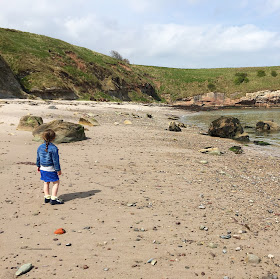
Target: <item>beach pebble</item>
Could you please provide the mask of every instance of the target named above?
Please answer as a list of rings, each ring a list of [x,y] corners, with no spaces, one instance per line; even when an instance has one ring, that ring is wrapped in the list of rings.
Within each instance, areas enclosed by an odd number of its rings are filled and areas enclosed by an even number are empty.
[[[125,120],[124,123],[126,125],[131,125],[133,123],[129,120]]]
[[[19,276],[30,271],[32,268],[32,264],[30,263],[29,263],[22,265],[17,271],[15,274],[17,276]]]
[[[156,265],[157,261],[158,260],[154,259],[151,261],[151,265]]]
[[[236,251],[240,251],[241,249],[241,247],[236,247],[235,249]]]
[[[67,243],[66,246],[71,246],[72,244],[71,243]]]
[[[205,209],[206,207],[203,205],[201,205],[197,208],[201,209]]]
[[[269,253],[267,257],[270,259],[273,259],[274,257],[274,255],[270,254]]]
[[[231,235],[229,234],[227,235],[221,235],[220,238],[225,239],[230,239],[231,237]]]
[[[219,246],[215,243],[211,243],[213,242],[209,243],[208,247],[209,246],[211,248],[217,248]]]
[[[102,270],[107,271],[109,270],[109,268],[105,268]]]
[[[249,263],[258,264],[261,260],[259,257],[253,254],[247,254],[246,258],[245,259],[246,262]]]
[[[208,161],[204,160],[201,160],[200,163],[203,164],[208,164]]]
[[[241,239],[241,236],[239,235],[234,234],[232,237],[236,239]]]

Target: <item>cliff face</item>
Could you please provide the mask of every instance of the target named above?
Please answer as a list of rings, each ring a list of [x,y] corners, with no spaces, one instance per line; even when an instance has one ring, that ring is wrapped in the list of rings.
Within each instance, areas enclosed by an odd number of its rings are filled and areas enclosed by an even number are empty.
[[[23,96],[36,97],[47,99],[81,99],[101,101],[118,101],[122,100],[127,101],[138,101],[149,102],[158,101],[161,99],[157,94],[151,77],[139,70],[135,70],[127,63],[85,48],[75,46],[59,40],[44,36],[8,29],[0,28],[0,48],[1,62],[0,93],[2,97],[19,97]]]
[[[24,97],[24,93],[19,83],[8,65],[2,57],[0,55],[0,98],[12,98],[16,97],[18,98],[22,98]]]

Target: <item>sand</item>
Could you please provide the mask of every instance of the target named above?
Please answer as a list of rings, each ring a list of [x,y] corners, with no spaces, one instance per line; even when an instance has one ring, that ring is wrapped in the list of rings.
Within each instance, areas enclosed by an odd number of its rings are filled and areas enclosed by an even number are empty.
[[[64,101],[53,101],[1,100],[0,105],[0,173],[2,194],[0,198],[1,221],[0,226],[0,279],[13,278],[18,267],[25,263],[32,263],[34,268],[21,278],[225,278],[269,278],[268,274],[280,275],[279,230],[279,170],[279,157],[269,149],[253,145],[243,146],[244,154],[233,154],[228,147],[241,144],[229,139],[214,138],[200,134],[198,128],[189,126],[178,133],[168,131],[169,116],[174,115],[180,116],[190,113],[165,106],[149,106],[134,104],[122,104]],[[58,145],[62,170],[59,194],[66,204],[53,206],[43,203],[43,186],[35,165],[38,142],[33,141],[31,132],[16,130],[20,117],[29,114],[43,117],[45,123],[57,118],[77,123],[83,113],[92,113],[101,125],[86,128],[87,140],[78,142]],[[204,154],[197,151],[208,146],[217,147],[224,153],[220,156]],[[248,252],[257,255],[261,261],[255,264],[245,262]],[[59,228],[65,229],[67,233],[55,236],[54,231]],[[231,239],[221,239],[220,235],[232,235]],[[155,265],[146,262],[152,258],[157,259]],[[124,120],[130,120],[132,125],[123,125]],[[211,242],[218,248],[208,247]],[[48,109],[52,104],[58,109]],[[148,119],[147,112],[154,116]]]

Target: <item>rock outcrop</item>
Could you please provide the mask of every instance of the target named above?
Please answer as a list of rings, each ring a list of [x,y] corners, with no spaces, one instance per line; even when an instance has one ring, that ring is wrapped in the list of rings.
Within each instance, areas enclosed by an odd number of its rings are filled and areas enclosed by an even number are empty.
[[[257,122],[256,126],[256,130],[259,132],[269,132],[278,131],[280,130],[280,126],[276,123],[272,121],[260,121],[258,122]]]
[[[238,118],[230,117],[221,116],[221,117],[215,120],[211,123],[209,127],[208,134],[211,136],[225,138],[238,139],[236,140],[248,141],[250,137],[246,134],[245,134],[242,126]]]
[[[55,131],[56,135],[56,137],[54,141],[56,143],[66,143],[76,141],[80,141],[86,139],[84,131],[84,127],[81,125],[69,122],[65,122],[62,120],[54,120],[54,121],[44,124],[41,125],[32,132],[35,141],[41,141],[42,139],[42,133],[47,129],[51,129]]]
[[[0,54],[0,98],[13,98],[18,97],[16,98],[21,98],[25,97],[25,95],[19,83],[15,77],[12,71],[4,59],[3,59]]]
[[[203,108],[212,107],[280,107],[280,90],[274,91],[264,90],[266,91],[260,91],[253,93],[248,93],[243,97],[239,98],[235,98],[233,94],[231,98],[227,96],[223,93],[212,92],[183,99],[175,104],[179,106],[194,107],[205,107]]]
[[[38,127],[43,124],[43,119],[41,117],[35,116],[27,115],[22,117],[21,117],[20,121],[17,127],[17,130],[32,131]]]

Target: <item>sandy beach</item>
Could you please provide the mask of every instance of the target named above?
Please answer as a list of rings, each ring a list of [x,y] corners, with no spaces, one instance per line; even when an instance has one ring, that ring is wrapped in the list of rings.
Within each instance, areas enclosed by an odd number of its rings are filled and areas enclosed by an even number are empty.
[[[180,116],[192,113],[166,106],[65,101],[0,100],[0,171],[1,183],[0,210],[1,214],[0,231],[0,279],[12,278],[19,267],[25,263],[32,263],[34,269],[19,277],[40,279],[51,278],[140,278],[170,279],[183,278],[268,278],[277,278],[280,273],[279,231],[280,207],[279,179],[280,159],[276,154],[263,152],[264,147],[249,144],[242,146],[244,153],[239,155],[228,150],[232,145],[242,145],[229,139],[214,138],[200,134],[198,128],[188,126],[178,133],[167,131],[171,116]],[[86,140],[72,143],[58,144],[62,173],[59,194],[66,204],[53,206],[43,203],[43,186],[36,165],[36,151],[40,143],[33,141],[32,132],[16,130],[21,117],[28,114],[42,117],[45,123],[57,119],[78,123],[80,116],[90,112],[101,125],[94,127],[85,126]],[[200,148],[219,147],[223,154],[219,156],[199,153]],[[254,263],[248,262],[248,254],[255,254],[261,260]],[[65,229],[65,234],[55,236],[54,231],[59,228]],[[154,265],[146,262],[150,259],[155,259]],[[132,125],[125,125],[124,120],[130,120]],[[58,109],[49,109],[50,104]],[[227,240],[221,237],[231,236]],[[148,112],[153,118],[147,117]]]

